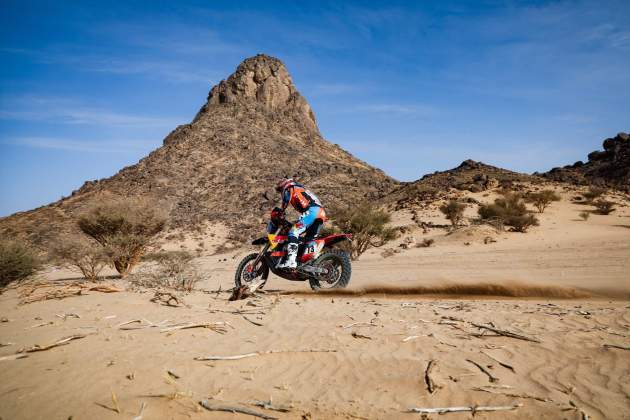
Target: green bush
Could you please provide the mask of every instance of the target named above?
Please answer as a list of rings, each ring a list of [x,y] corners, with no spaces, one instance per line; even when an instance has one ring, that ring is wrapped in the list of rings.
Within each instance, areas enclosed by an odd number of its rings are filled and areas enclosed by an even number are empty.
[[[450,220],[453,227],[457,227],[460,223],[463,218],[463,213],[466,207],[466,205],[455,200],[449,200],[448,202],[440,206],[439,209],[446,217],[449,221]]]
[[[186,251],[181,250],[179,251],[162,251],[145,255],[142,260],[156,262],[156,267],[146,276],[139,276],[134,282],[147,287],[166,287],[184,291],[192,291],[201,277],[192,263],[194,255]]]
[[[484,221],[490,221],[497,224],[509,226],[516,232],[526,232],[529,227],[538,225],[538,219],[528,211],[525,204],[521,199],[519,195],[513,194],[506,194],[503,198],[499,198],[495,200],[494,204],[481,205],[477,212]]]
[[[19,241],[2,239],[0,242],[0,289],[5,287],[13,282],[23,280],[34,274],[39,268],[40,262],[35,252],[26,244]]]
[[[546,208],[554,201],[560,201],[560,197],[555,191],[551,190],[543,190],[543,191],[531,193],[526,196],[527,201],[533,204],[537,209],[539,213],[543,213]]]
[[[603,215],[607,215],[614,211],[615,211],[615,203],[605,200],[601,199],[596,201],[593,204],[596,208],[597,213]]]
[[[335,210],[332,211],[334,222],[341,231],[353,234],[350,254],[352,259],[357,260],[369,247],[379,247],[396,237],[396,229],[386,226],[391,220],[391,216],[383,210],[377,209],[367,202],[355,207]]]
[[[78,225],[81,231],[101,245],[109,257],[115,269],[120,273],[121,277],[125,277],[140,260],[142,255],[153,242],[156,235],[164,229],[166,221],[166,217],[156,204],[145,201],[130,202],[120,201],[112,201],[112,202],[96,206],[81,216],[78,221]]]
[[[583,211],[579,213],[580,218],[585,221],[587,221],[588,220],[590,216],[590,212],[586,211]]]

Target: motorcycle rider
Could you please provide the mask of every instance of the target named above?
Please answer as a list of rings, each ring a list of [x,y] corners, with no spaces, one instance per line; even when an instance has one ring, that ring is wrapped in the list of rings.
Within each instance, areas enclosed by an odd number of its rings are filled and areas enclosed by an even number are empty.
[[[287,256],[285,260],[276,267],[281,268],[295,269],[297,265],[296,257],[297,259],[299,236],[303,233],[317,221],[319,221],[319,228],[326,219],[326,213],[320,201],[316,195],[292,179],[288,178],[284,178],[276,185],[276,191],[280,193],[282,198],[282,210],[284,211],[290,203],[300,215],[299,219],[294,223],[288,234]]]

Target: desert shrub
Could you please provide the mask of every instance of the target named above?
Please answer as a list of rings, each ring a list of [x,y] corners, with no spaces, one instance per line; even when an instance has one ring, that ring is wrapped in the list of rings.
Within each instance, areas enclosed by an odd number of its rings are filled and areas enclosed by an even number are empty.
[[[142,258],[143,260],[155,262],[155,266],[147,272],[135,277],[133,283],[147,287],[165,287],[185,291],[192,291],[201,277],[192,262],[194,256],[188,251],[164,251],[148,254]]]
[[[555,191],[551,190],[542,190],[544,191],[529,193],[526,197],[527,201],[533,204],[537,209],[539,213],[543,213],[546,208],[554,201],[560,201],[560,197]]]
[[[494,204],[481,205],[478,210],[480,217],[484,220],[489,221],[496,225],[504,225],[512,227],[512,231],[522,232],[526,232],[529,227],[538,225],[538,221],[536,217],[528,212],[525,204],[522,200],[519,195],[513,194],[506,194],[503,198],[499,198],[495,200]]]
[[[109,203],[96,206],[81,216],[78,221],[78,225],[81,231],[101,245],[107,253],[115,269],[120,273],[121,277],[125,277],[139,261],[141,256],[153,242],[156,235],[164,229],[166,218],[157,206],[145,201],[132,202],[114,201]]]
[[[449,221],[450,220],[453,227],[457,227],[460,223],[463,218],[463,214],[466,207],[466,205],[455,200],[451,200],[446,203],[440,206],[439,209],[446,217]]]
[[[591,203],[601,196],[607,191],[606,188],[591,186],[588,191],[583,194],[583,195],[587,202]]]
[[[596,208],[597,213],[603,215],[607,215],[614,211],[615,211],[615,203],[605,200],[601,199],[596,201],[593,204]]]
[[[52,261],[58,264],[69,268],[82,274],[85,279],[95,281],[99,279],[100,272],[110,263],[108,254],[104,248],[94,242],[85,240],[81,238],[69,237],[63,237],[58,239],[57,243],[48,251]]]
[[[19,241],[14,240],[0,239],[0,290],[13,282],[24,280],[32,275],[38,270],[40,263],[36,253],[26,244]]]
[[[586,211],[583,211],[579,213],[580,218],[585,221],[587,221],[588,220],[590,216],[590,212]]]
[[[391,219],[390,215],[384,211],[376,208],[368,203],[364,203],[355,207],[335,210],[331,212],[334,216],[334,222],[341,231],[353,234],[350,256],[354,260],[358,259],[365,251],[371,247],[379,247],[396,237],[396,229],[387,226]]]

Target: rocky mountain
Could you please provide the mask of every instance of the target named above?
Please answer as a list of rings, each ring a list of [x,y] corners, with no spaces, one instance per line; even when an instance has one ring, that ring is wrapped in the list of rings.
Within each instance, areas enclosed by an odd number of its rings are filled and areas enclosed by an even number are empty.
[[[471,160],[465,160],[457,167],[449,170],[435,172],[424,176],[416,181],[402,184],[383,197],[382,201],[394,209],[400,209],[411,208],[424,202],[446,197],[445,193],[450,189],[475,192],[481,192],[502,185],[506,186],[516,182],[530,182],[535,183],[543,180],[539,177],[515,172]]]
[[[110,196],[147,197],[155,200],[170,214],[170,227],[190,229],[206,224],[222,223],[241,241],[262,228],[261,224],[279,197],[272,189],[282,176],[291,176],[303,182],[318,195],[325,205],[345,205],[382,196],[399,184],[395,180],[321,137],[313,111],[297,90],[284,64],[278,59],[263,54],[243,60],[232,75],[211,89],[206,102],[190,124],[179,126],[164,139],[162,146],[134,165],[125,168],[110,178],[87,182],[69,197],[41,208],[0,219],[0,234],[23,234],[36,243],[46,242],[57,231],[66,229],[73,225],[74,216],[92,204]]]
[[[619,133],[614,137],[603,140],[603,151],[594,151],[588,155],[588,161],[585,163],[581,161],[576,162],[572,165],[554,168],[548,172],[541,175],[545,178],[556,181],[584,185],[590,184],[614,187],[630,193],[630,135],[625,133]]]

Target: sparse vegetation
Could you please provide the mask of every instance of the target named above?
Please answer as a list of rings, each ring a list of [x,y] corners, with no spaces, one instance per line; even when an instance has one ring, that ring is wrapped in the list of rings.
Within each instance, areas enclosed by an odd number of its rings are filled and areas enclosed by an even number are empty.
[[[423,247],[429,247],[433,245],[435,241],[434,239],[428,239],[426,238],[421,242],[416,243],[416,247],[418,248]]]
[[[19,241],[2,239],[0,242],[0,290],[13,282],[23,280],[29,277],[35,273],[39,267],[40,262],[35,252],[27,245]]]
[[[596,208],[597,213],[603,215],[607,215],[614,211],[615,211],[615,203],[605,200],[601,199],[596,201],[593,204]]]
[[[453,227],[456,228],[460,223],[463,218],[463,213],[467,205],[456,200],[449,200],[448,202],[440,206],[439,209],[446,217],[449,221],[450,220]]]
[[[146,255],[143,260],[155,262],[156,266],[147,273],[140,275],[133,279],[134,283],[147,287],[165,287],[188,292],[193,290],[196,284],[200,279],[200,275],[192,263],[194,256],[188,251],[162,251]]]
[[[115,269],[120,273],[121,277],[125,277],[139,261],[142,255],[151,244],[157,234],[164,229],[166,219],[157,206],[145,201],[133,202],[115,201],[110,203],[97,206],[81,216],[78,221],[78,225],[81,231],[100,244],[108,255]]]
[[[504,198],[497,198],[493,204],[480,205],[478,212],[481,218],[485,221],[490,221],[494,226],[503,225],[512,227],[512,230],[518,232],[526,232],[530,226],[538,226],[538,220],[533,214],[529,213],[524,203],[518,194],[505,194]]]
[[[589,218],[591,213],[587,211],[583,211],[579,213],[580,218],[585,221],[587,221]]]
[[[530,193],[526,196],[527,201],[532,203],[537,209],[539,213],[543,213],[546,208],[554,201],[560,201],[560,197],[555,191],[551,190],[542,190],[542,191]]]
[[[597,199],[603,195],[608,190],[605,188],[594,186],[590,187],[588,191],[583,194],[584,198],[586,199],[587,203],[592,203]]]
[[[352,208],[341,209],[331,212],[334,216],[335,224],[344,232],[353,234],[353,238],[352,242],[350,255],[353,260],[358,259],[365,251],[371,247],[379,247],[396,237],[396,229],[387,226],[391,219],[390,215],[384,211],[373,207],[369,203],[365,203]]]
[[[52,260],[59,264],[70,268],[82,274],[84,278],[93,281],[97,281],[101,272],[110,262],[109,256],[104,248],[97,244],[80,238],[68,237],[61,237],[53,248],[49,251]]]

